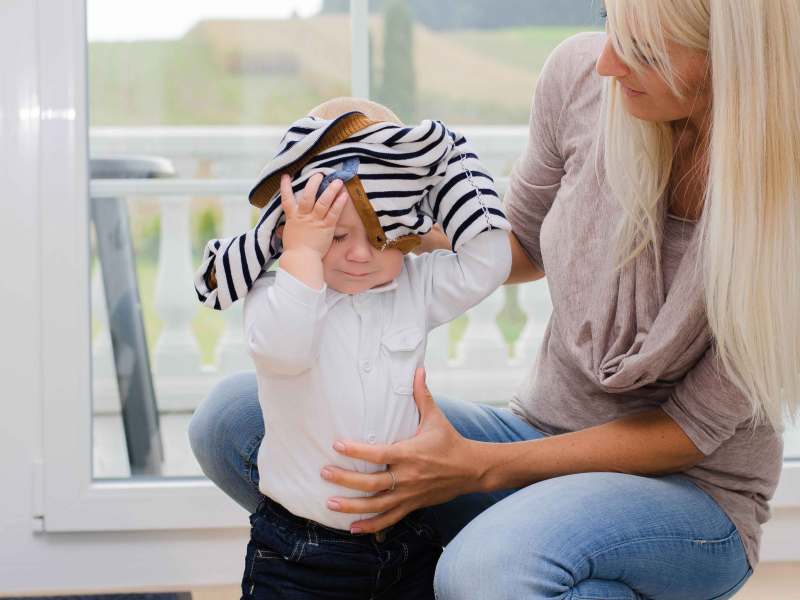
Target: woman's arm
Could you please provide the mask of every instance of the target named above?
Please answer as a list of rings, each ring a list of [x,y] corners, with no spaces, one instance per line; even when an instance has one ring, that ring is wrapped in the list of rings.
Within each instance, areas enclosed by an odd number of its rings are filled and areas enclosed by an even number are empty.
[[[685,470],[698,463],[704,456],[674,421],[658,407],[586,429],[525,442],[506,443],[502,444],[467,441],[477,462],[476,488],[481,492],[525,486],[538,481],[563,475],[586,472],[615,472],[644,475],[661,475]]]
[[[397,483],[395,491],[379,493],[391,486],[391,477],[385,472],[364,474],[327,465],[323,471],[322,477],[350,488],[377,494],[370,497],[355,498],[333,497],[330,509],[348,513],[380,513],[376,517],[353,523],[355,530],[373,532],[391,525],[413,510],[447,501],[462,494],[523,486],[545,479],[579,472],[604,471],[649,475],[681,471],[697,463],[703,456],[670,417],[657,408],[580,431],[530,441],[503,444],[471,441],[461,436],[437,407],[424,382],[424,370],[418,369],[414,381],[414,396],[420,411],[421,419],[416,437],[389,445],[373,445],[346,441],[333,446],[338,452],[350,457],[390,466]]]
[[[512,259],[511,271],[504,285],[523,283],[538,280],[545,276],[545,272],[541,269],[532,261],[524,250],[518,238],[513,232],[509,232],[509,239],[511,247]]]

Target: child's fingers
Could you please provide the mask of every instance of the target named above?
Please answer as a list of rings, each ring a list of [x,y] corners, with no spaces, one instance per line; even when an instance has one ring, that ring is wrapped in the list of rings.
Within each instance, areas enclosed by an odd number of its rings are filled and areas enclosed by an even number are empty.
[[[324,219],[330,207],[333,203],[342,187],[343,183],[340,179],[334,179],[320,196],[315,203],[313,211],[315,216],[320,220]]]
[[[332,227],[337,224],[346,204],[349,199],[349,195],[344,188],[339,195],[338,195],[325,216],[324,221],[325,225]]]
[[[317,192],[323,178],[322,173],[316,173],[309,178],[300,196],[298,203],[298,212],[301,214],[305,214],[310,213],[314,206]]]
[[[287,175],[283,175],[280,179],[280,198],[281,206],[287,218],[291,218],[297,210],[294,195],[291,184],[291,178]]]

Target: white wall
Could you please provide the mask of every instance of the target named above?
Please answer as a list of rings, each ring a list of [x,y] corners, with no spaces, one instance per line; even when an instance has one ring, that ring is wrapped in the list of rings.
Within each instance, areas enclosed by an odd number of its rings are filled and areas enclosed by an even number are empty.
[[[247,518],[242,510],[242,529],[214,529],[152,532],[65,534],[45,534],[34,531],[40,521],[34,519],[34,463],[42,458],[42,413],[40,275],[42,261],[58,261],[58,256],[40,257],[40,220],[43,212],[60,198],[39,198],[40,127],[43,119],[70,118],[69,106],[38,106],[42,92],[37,63],[39,57],[43,18],[50,24],[43,28],[68,27],[83,15],[82,2],[75,0],[2,0],[0,8],[0,210],[4,255],[0,279],[0,379],[3,386],[0,408],[0,595],[109,590],[178,589],[235,582],[240,577],[247,534]],[[65,289],[64,294],[83,292]]]

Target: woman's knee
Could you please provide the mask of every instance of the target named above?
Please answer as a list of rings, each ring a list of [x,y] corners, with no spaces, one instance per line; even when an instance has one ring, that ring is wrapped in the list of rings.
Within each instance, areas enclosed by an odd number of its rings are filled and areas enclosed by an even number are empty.
[[[437,565],[434,581],[434,587],[437,600],[462,600],[470,598],[490,598],[494,600],[510,600],[520,598],[563,598],[570,588],[570,581],[567,573],[556,564],[548,564],[548,556],[527,553],[523,560],[520,556],[520,548],[498,530],[492,538],[477,539],[463,530],[445,549]]]
[[[230,434],[234,432],[240,432],[247,427],[257,427],[263,431],[263,419],[258,401],[256,376],[254,372],[241,372],[226,377],[217,383],[193,413],[188,426],[188,438],[193,453],[205,473],[209,462],[214,460],[214,456],[219,456],[221,447],[232,441]]]

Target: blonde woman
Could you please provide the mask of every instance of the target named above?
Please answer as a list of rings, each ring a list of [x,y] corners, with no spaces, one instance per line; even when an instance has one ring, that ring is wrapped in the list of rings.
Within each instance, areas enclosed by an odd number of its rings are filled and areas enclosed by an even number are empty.
[[[436,570],[435,588],[438,599],[591,598],[681,600],[729,598],[744,584],[758,561],[760,536],[781,469],[783,421],[798,409],[800,360],[800,72],[800,2],[790,0],[607,0],[607,32],[576,35],[554,51],[541,74],[533,102],[528,145],[513,171],[504,205],[514,228],[512,284],[547,277],[554,310],[536,363],[507,410],[430,397],[420,369],[413,386],[422,417],[416,437],[387,447],[342,439],[335,448],[346,456],[390,465],[391,473],[362,474],[328,466],[323,473],[336,483],[377,494],[364,498],[332,498],[329,507],[354,515],[353,532],[385,531],[410,511],[425,507],[445,548]],[[244,507],[253,508],[258,500],[253,457],[263,435],[253,375],[230,377],[213,392],[193,418],[189,437],[205,472]],[[358,513],[382,513],[370,520],[359,520]]]

